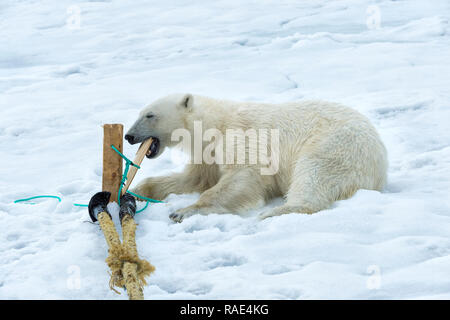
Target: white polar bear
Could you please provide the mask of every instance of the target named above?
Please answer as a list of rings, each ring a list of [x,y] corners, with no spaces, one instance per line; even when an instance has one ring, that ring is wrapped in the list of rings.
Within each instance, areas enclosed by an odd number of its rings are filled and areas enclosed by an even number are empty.
[[[268,148],[273,151],[270,157],[277,156],[274,174],[262,174],[261,169],[267,162],[247,163],[214,163],[202,161],[188,164],[183,172],[167,176],[146,178],[133,191],[138,194],[162,200],[172,193],[177,194],[197,192],[201,193],[198,202],[169,215],[176,222],[193,214],[224,213],[239,213],[262,206],[268,199],[281,196],[285,198],[285,204],[263,213],[260,217],[265,218],[293,212],[302,213],[312,213],[328,208],[333,202],[350,197],[359,189],[381,190],[386,183],[387,167],[387,152],[378,134],[367,118],[356,111],[338,104],[320,101],[309,101],[274,104],[226,101],[188,94],[173,94],[156,101],[145,108],[125,137],[131,144],[139,143],[151,137],[155,137],[151,157],[156,157],[167,147],[176,146],[173,135],[179,128],[195,136],[195,127],[199,122],[204,130],[217,130],[207,145],[204,136],[200,146],[200,153],[209,150],[212,156],[219,154],[222,150],[227,157],[230,151],[223,145],[242,146],[242,140],[237,142],[224,133],[228,129],[255,130],[259,132],[277,129],[278,141],[268,141]],[[244,141],[246,159],[258,153],[257,147],[248,146]],[[195,152],[195,144],[188,144],[187,152]],[[278,148],[272,148],[276,142]]]

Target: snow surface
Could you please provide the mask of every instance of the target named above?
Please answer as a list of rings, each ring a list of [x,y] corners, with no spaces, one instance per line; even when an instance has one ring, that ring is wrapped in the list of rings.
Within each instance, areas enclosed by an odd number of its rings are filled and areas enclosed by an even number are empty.
[[[290,214],[258,222],[255,216],[266,207],[242,217],[229,214],[190,217],[178,225],[168,219],[169,212],[195,202],[199,194],[170,196],[165,204],[155,204],[138,215],[137,243],[141,255],[157,267],[145,290],[146,299],[239,299],[243,298],[286,299],[378,299],[450,298],[450,25],[450,1],[370,1],[245,1],[239,0],[205,1],[28,1],[1,0],[0,9],[0,299],[127,299],[108,290],[107,246],[98,225],[88,223],[87,209],[72,206],[73,202],[87,203],[92,195],[101,189],[102,124],[120,122],[128,128],[144,105],[171,92],[187,92],[238,100],[277,102],[316,98],[345,103],[369,117],[381,134],[390,155],[389,183],[384,193],[360,190],[355,196],[315,215]],[[182,169],[182,163],[169,151],[156,160],[145,161],[135,180]],[[48,198],[34,205],[12,204],[15,199],[41,194],[57,194],[63,198],[62,204]],[[125,154],[133,156],[137,146],[125,145]],[[78,29],[76,12],[81,11]]]

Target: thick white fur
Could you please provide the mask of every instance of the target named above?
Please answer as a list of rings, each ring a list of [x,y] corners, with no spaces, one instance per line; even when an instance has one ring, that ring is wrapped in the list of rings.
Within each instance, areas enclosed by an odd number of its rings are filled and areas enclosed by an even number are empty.
[[[260,174],[259,165],[219,165],[195,164],[187,165],[184,172],[162,177],[153,177],[145,179],[133,191],[139,194],[159,199],[163,199],[171,193],[179,194],[197,192],[201,193],[199,200],[193,205],[179,210],[171,215],[172,220],[179,221],[193,214],[223,213],[228,212],[237,213],[260,207],[270,198],[281,196],[285,197],[285,204],[262,214],[261,219],[292,212],[303,213],[313,213],[327,208],[335,201],[351,197],[359,189],[381,190],[386,183],[387,161],[386,150],[376,131],[367,118],[350,108],[334,103],[319,101],[308,101],[274,104],[239,102],[220,100],[194,95],[175,94],[156,101],[144,109],[129,133],[160,137],[162,148],[174,145],[169,140],[172,131],[179,128],[187,128],[193,134],[193,120],[202,120],[204,131],[209,128],[216,128],[223,132],[229,128],[280,129],[279,171],[273,176]],[[146,122],[144,118],[150,111],[155,117]]]

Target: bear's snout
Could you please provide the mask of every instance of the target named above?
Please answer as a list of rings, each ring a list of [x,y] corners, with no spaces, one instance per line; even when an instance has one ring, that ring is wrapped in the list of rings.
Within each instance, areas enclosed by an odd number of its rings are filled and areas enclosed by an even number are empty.
[[[135,140],[135,136],[128,134],[127,135],[126,133],[125,138],[131,145],[132,143],[132,145],[136,143]]]

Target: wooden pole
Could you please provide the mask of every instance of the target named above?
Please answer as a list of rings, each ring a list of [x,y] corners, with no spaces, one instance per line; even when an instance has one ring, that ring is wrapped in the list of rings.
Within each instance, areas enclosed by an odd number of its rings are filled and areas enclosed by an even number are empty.
[[[152,142],[152,138],[150,138],[143,142],[139,148],[133,161],[136,165],[140,166],[144,158],[150,147]],[[132,182],[137,172],[138,168],[131,166],[128,172],[127,179],[125,185],[122,189],[122,194],[125,194]]]
[[[112,144],[121,152],[123,152],[123,124],[106,124],[103,126],[104,130],[103,151],[103,167],[102,190],[105,191],[111,192],[110,202],[118,202],[118,193],[122,177],[123,165],[122,166],[123,160],[111,147]]]

